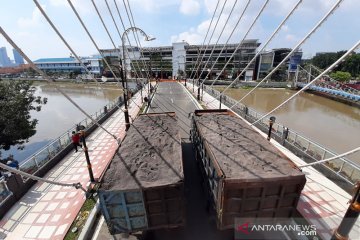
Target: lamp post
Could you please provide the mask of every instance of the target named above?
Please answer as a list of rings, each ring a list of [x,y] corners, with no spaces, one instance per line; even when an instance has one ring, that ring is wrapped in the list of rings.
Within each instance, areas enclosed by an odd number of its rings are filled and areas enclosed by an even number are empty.
[[[128,105],[127,100],[128,94],[126,74],[126,68],[125,49],[125,36],[131,31],[138,31],[144,36],[146,41],[151,41],[155,39],[155,38],[148,36],[142,29],[135,27],[131,27],[127,29],[126,29],[122,35],[121,39],[122,41],[122,56],[123,54],[122,63],[122,86],[124,90],[123,97],[124,95],[124,106],[125,108],[124,113],[125,119],[126,131],[129,129],[130,125],[128,109]],[[148,84],[150,84],[150,81],[148,81]],[[125,87],[126,84],[126,89]]]
[[[272,130],[273,125],[275,122],[276,118],[273,116],[271,116],[269,122],[269,128],[267,140],[270,141]]]
[[[197,68],[194,68],[197,66],[199,59],[200,54],[201,52],[199,47],[197,45],[196,49],[197,48],[198,55],[197,60],[194,66],[193,65],[193,70]],[[195,79],[194,81],[196,73],[198,76],[197,69],[193,76],[193,94],[195,90],[194,89],[195,83]],[[190,77],[191,79],[191,76]]]
[[[81,132],[80,133],[80,134],[84,148],[83,147],[84,151],[86,160],[90,179],[91,182],[95,182],[95,181],[94,177],[90,160],[88,152],[88,149],[86,143],[86,138],[85,134],[86,134],[84,130],[85,128],[86,127],[82,125],[78,125],[76,130]]]

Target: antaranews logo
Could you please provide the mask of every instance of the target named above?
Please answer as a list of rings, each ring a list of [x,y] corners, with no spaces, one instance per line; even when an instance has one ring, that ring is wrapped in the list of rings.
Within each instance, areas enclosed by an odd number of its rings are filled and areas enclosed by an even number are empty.
[[[279,219],[265,218],[252,220],[246,219],[236,218],[234,227],[235,233],[235,239],[275,239],[273,240],[289,239],[289,236],[303,236],[314,240],[318,239],[315,225],[305,224],[301,224],[297,223],[294,219]]]
[[[247,223],[249,222],[245,223],[241,225],[237,226],[237,229],[236,230],[245,234],[249,234],[249,223]]]

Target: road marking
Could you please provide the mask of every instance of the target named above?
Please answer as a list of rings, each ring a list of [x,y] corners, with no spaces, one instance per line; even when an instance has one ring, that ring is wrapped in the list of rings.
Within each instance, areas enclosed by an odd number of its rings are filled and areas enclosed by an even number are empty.
[[[172,98],[171,97],[171,102],[174,103]]]

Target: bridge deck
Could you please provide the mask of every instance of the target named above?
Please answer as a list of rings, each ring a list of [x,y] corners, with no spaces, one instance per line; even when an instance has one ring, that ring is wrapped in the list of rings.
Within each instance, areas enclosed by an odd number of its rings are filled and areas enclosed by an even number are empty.
[[[312,167],[303,168],[303,171],[306,175],[307,181],[299,201],[297,209],[307,220],[310,223],[316,225],[317,233],[324,239],[330,239],[332,233],[339,225],[349,205],[348,202],[352,198],[349,194]],[[271,138],[271,142],[295,163],[299,166],[307,163],[302,160],[287,149]],[[203,104],[208,108],[219,108],[220,103],[204,91]],[[350,235],[350,239],[357,239],[360,234],[360,220],[359,218]],[[191,83],[187,83],[187,88],[191,93],[193,89],[193,85]],[[255,128],[258,132],[266,138],[267,136],[261,131]],[[222,109],[230,109],[223,104],[222,103]],[[197,94],[198,87],[194,86],[195,94]]]
[[[183,141],[183,148],[185,180],[185,191],[187,202],[186,209],[187,221],[186,228],[167,231],[155,231],[151,233],[155,239],[215,239],[233,239],[233,231],[217,231],[214,218],[204,208],[205,195],[201,187],[200,175],[197,171],[192,147],[188,137],[190,126],[190,120],[188,114],[201,107],[190,95],[183,85],[172,82],[165,82],[160,84],[149,111],[154,112],[175,111],[179,119]],[[85,200],[84,195],[81,191],[70,188],[54,186],[44,183],[37,183],[23,198],[14,205],[0,223],[0,238],[15,239],[63,239]],[[311,222],[317,226],[317,230],[324,239],[329,239],[332,229],[338,225],[348,206],[347,202],[351,197],[350,195],[312,168],[304,168],[307,178],[307,183],[301,197],[298,207],[299,212]],[[84,185],[89,182],[84,154],[81,152],[68,154],[54,169],[46,175],[48,179],[71,183],[80,181]],[[102,174],[116,149],[117,145],[113,139],[101,130],[97,129],[87,138],[90,157],[93,167],[95,178]],[[117,136],[123,137],[125,133],[125,125],[122,111],[118,111],[105,122],[104,126]],[[270,141],[297,164],[301,165],[306,163],[274,141]],[[214,98],[204,92],[203,104],[210,108],[218,108],[219,104],[217,100],[209,104]],[[139,109],[131,102],[129,111],[133,118],[138,114]],[[352,231],[351,236],[359,236],[359,227]],[[141,101],[140,92],[134,98],[138,105]],[[188,88],[192,91],[192,85],[188,82]]]
[[[82,206],[85,201],[85,196],[82,191],[67,187],[56,186],[45,183],[36,183],[8,212],[3,218],[0,223],[0,239],[41,239],[63,239]],[[89,177],[84,152],[81,150],[76,153],[71,152],[44,177],[47,179],[67,183],[81,182],[84,187],[89,183]],[[99,178],[112,158],[118,146],[114,138],[110,136],[102,130],[98,128],[86,138],[95,179]],[[125,126],[124,115],[122,111],[118,110],[102,125],[108,130],[117,137],[123,138],[125,134]],[[129,108],[129,113],[133,118],[138,114],[139,108],[131,101]],[[139,92],[133,98],[137,105],[141,105],[141,98]]]

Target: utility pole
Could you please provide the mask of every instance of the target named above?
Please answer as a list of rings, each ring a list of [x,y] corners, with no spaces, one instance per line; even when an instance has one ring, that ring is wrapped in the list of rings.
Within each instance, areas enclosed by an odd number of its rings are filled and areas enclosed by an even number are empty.
[[[130,123],[128,109],[128,100],[127,102],[128,96],[127,92],[128,94],[127,84],[125,84],[126,80],[126,73],[124,68],[126,68],[125,57],[125,52],[124,54],[125,47],[123,45],[123,59],[124,60],[120,61],[120,66],[122,85],[123,91],[124,105],[124,109],[125,125],[125,129],[127,132],[130,127]]]
[[[83,147],[86,159],[87,165],[88,170],[90,179],[91,182],[95,182],[94,176],[93,174],[92,167],[89,156],[88,151],[88,149],[86,143],[86,134],[84,130],[82,129],[86,128],[83,126],[79,126],[81,127],[80,134],[82,139]]]
[[[332,236],[331,240],[345,240],[349,239],[349,234],[351,230],[354,226],[359,216],[360,212],[360,181],[358,181],[355,187],[355,192],[353,197],[343,219],[342,220],[339,226]]]

